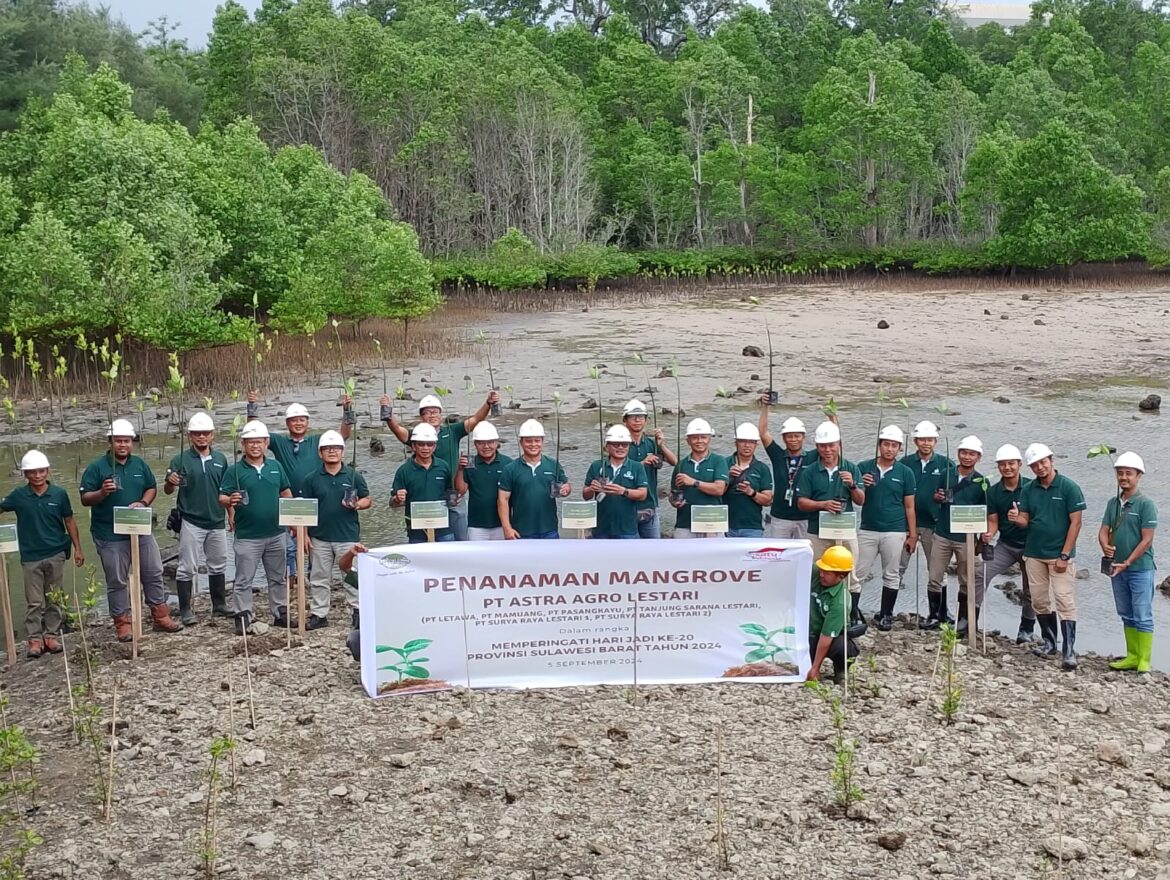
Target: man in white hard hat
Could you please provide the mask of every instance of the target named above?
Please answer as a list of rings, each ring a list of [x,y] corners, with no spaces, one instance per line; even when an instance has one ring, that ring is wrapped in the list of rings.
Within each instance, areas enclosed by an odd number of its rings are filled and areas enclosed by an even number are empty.
[[[413,428],[410,436],[412,455],[396,470],[391,489],[391,506],[405,509],[408,543],[428,543],[427,529],[412,527],[410,505],[415,502],[447,501],[448,490],[453,489],[453,475],[446,461],[437,455],[438,433],[431,424],[423,422]],[[449,524],[447,528],[434,529],[434,542],[447,542],[456,540],[453,529]]]
[[[420,423],[429,424],[435,429],[437,436],[435,457],[444,462],[453,476],[457,470],[460,456],[460,443],[479,423],[487,419],[492,406],[500,402],[499,394],[495,389],[491,389],[482,405],[469,418],[451,423],[444,423],[442,399],[435,395],[426,395],[419,401],[418,408]],[[464,541],[469,539],[468,531],[466,498],[461,498],[457,507],[451,509],[449,517],[455,540]],[[403,443],[407,443],[411,433],[391,414],[386,423],[391,432]],[[383,397],[383,403],[388,405],[388,398]]]
[[[206,412],[197,412],[190,418],[187,426],[189,447],[172,458],[163,485],[164,494],[178,493],[176,505],[181,518],[176,586],[179,602],[180,619],[186,627],[198,622],[193,610],[193,595],[200,554],[206,560],[208,583],[213,615],[230,617],[226,596],[226,575],[227,547],[225,510],[219,503],[220,485],[229,465],[224,454],[212,448],[215,427],[212,418]]]
[[[1153,547],[1158,514],[1154,502],[1138,490],[1145,468],[1142,458],[1134,452],[1123,452],[1114,463],[1118,492],[1107,504],[1098,537],[1111,582],[1117,612],[1122,621],[1127,651],[1125,656],[1108,664],[1114,670],[1150,672],[1154,623],[1152,606],[1155,582]]]
[[[982,537],[983,544],[988,545],[999,535],[994,545],[992,558],[983,566],[976,566],[976,606],[982,606],[988,585],[1015,565],[1019,567],[1022,589],[1021,617],[1016,639],[1017,645],[1032,641],[1036,621],[1032,605],[1026,565],[1023,561],[1027,530],[1019,525],[1019,503],[1024,488],[1031,480],[1021,475],[1022,455],[1019,449],[1010,443],[997,448],[996,463],[1001,479],[987,490],[988,530]]]
[[[39,657],[45,652],[58,653],[63,649],[60,638],[63,611],[49,597],[63,590],[63,574],[65,563],[71,550],[76,566],[83,566],[85,561],[70,500],[66,491],[49,480],[49,461],[41,451],[31,450],[21,458],[20,468],[27,485],[15,489],[0,501],[0,511],[16,514],[17,534],[26,604],[25,625],[27,638],[26,655],[30,660]]]
[[[686,441],[691,451],[688,456],[680,460],[673,470],[671,482],[672,490],[671,503],[677,510],[674,538],[718,537],[718,533],[696,533],[691,530],[691,507],[723,504],[729,476],[726,457],[710,453],[710,443],[713,433],[709,424],[703,419],[692,419],[686,428]]]
[[[958,464],[944,476],[943,483],[935,492],[934,501],[940,505],[929,557],[928,574],[928,591],[929,615],[920,628],[937,629],[944,623],[952,623],[948,612],[946,583],[948,566],[953,558],[956,562],[959,582],[957,631],[964,636],[968,628],[967,590],[976,586],[968,583],[968,559],[966,534],[953,531],[950,519],[952,506],[985,505],[988,480],[975,469],[982,455],[982,443],[976,435],[968,435],[960,441],[957,452]]]
[[[543,455],[545,432],[540,422],[530,418],[522,424],[518,431],[521,455],[506,466],[501,473],[497,504],[505,539],[559,539],[556,499],[568,497],[572,490],[563,469],[558,461]]]
[[[655,425],[652,436],[646,434],[647,412],[645,405],[640,400],[634,399],[627,403],[623,409],[622,419],[631,436],[629,459],[642,464],[646,472],[648,483],[646,499],[638,503],[638,529],[640,538],[657,539],[661,537],[661,524],[659,515],[658,474],[664,463],[672,466],[678,463],[677,453],[666,445],[663,431]]]
[[[877,623],[878,630],[889,631],[893,626],[893,617],[900,587],[899,564],[903,553],[913,553],[917,540],[915,509],[915,478],[913,472],[898,459],[904,444],[904,434],[897,425],[888,425],[879,431],[876,457],[858,464],[865,490],[865,503],[862,509],[858,542],[860,550],[860,563],[857,568],[859,579],[869,575],[875,561],[881,559],[882,596]]]
[[[593,531],[593,537],[600,539],[639,539],[638,506],[648,495],[648,478],[642,463],[629,460],[629,452],[632,440],[629,430],[624,425],[614,425],[605,434],[606,457],[593,462],[588,469],[583,490],[584,500],[597,500],[597,525]]]
[[[918,542],[928,567],[934,533],[939,511],[935,496],[948,471],[955,464],[949,458],[937,453],[935,449],[939,435],[939,429],[934,423],[925,420],[919,422],[912,431],[912,438],[916,448],[914,452],[904,455],[902,461],[915,475],[915,510]],[[899,568],[899,577],[901,582],[913,556],[909,553],[903,553]]]
[[[262,565],[268,585],[269,609],[273,616],[273,625],[280,628],[296,626],[298,621],[288,612],[288,586],[285,551],[287,529],[279,525],[279,499],[293,496],[287,473],[280,462],[264,457],[270,438],[264,422],[254,420],[245,424],[240,434],[244,457],[229,468],[220,486],[219,503],[224,508],[233,510],[235,572],[234,597],[235,630],[237,635],[252,634],[254,622],[252,584],[258,570]]]
[[[91,508],[91,532],[105,575],[108,605],[114,622],[116,638],[124,643],[132,640],[132,622],[128,586],[131,555],[130,540],[138,540],[140,580],[155,631],[172,633],[183,629],[182,624],[170,617],[163,580],[163,569],[160,551],[153,535],[133,536],[113,533],[114,507],[150,508],[157,494],[157,484],[152,471],[143,459],[132,453],[136,432],[130,421],[116,418],[108,430],[109,452],[87,465],[79,485],[81,505]]]
[[[344,461],[345,441],[338,432],[326,431],[321,435],[318,445],[320,464],[318,469],[304,478],[299,492],[300,497],[317,499],[318,505],[318,525],[307,528],[310,541],[310,615],[306,623],[306,630],[314,630],[328,626],[328,618],[333,586],[344,583],[344,576],[338,565],[340,558],[361,539],[359,511],[369,509],[372,503],[367,483],[362,474]],[[357,590],[346,588],[346,597],[352,615],[358,611]]]
[[[818,559],[831,546],[838,543],[848,548],[854,560],[860,555],[856,538],[837,541],[820,537],[820,514],[848,512],[854,510],[854,506],[864,504],[865,494],[860,472],[856,465],[841,456],[841,435],[838,425],[830,420],[820,424],[814,432],[817,460],[803,467],[798,478],[796,490],[797,507],[808,516],[809,539],[812,543],[814,554]],[[849,636],[858,637],[865,633],[866,623],[859,607],[861,585],[855,570],[850,571],[848,581],[851,603]]]
[[[454,486],[457,491],[468,498],[468,536],[471,541],[494,540],[504,540],[502,524],[499,516],[498,499],[499,482],[504,469],[513,459],[499,452],[499,434],[492,422],[484,421],[476,425],[470,435],[476,451],[469,461],[465,456],[460,458],[460,466],[455,476]]]
[[[808,536],[808,515],[798,509],[796,502],[796,486],[801,469],[819,459],[816,449],[804,450],[806,431],[803,421],[794,417],[786,418],[780,429],[780,438],[783,445],[777,444],[769,429],[769,396],[766,392],[762,397],[758,429],[764,449],[770,460],[775,474],[775,489],[770,513],[771,521],[768,526],[768,536],[776,538],[801,539]]]
[[[773,501],[773,480],[771,471],[766,464],[754,457],[761,436],[756,425],[744,423],[737,426],[735,437],[735,451],[728,459],[728,484],[723,500],[728,507],[729,537],[759,538],[764,536],[763,514]]]
[[[1033,608],[1040,625],[1042,644],[1032,650],[1037,656],[1050,657],[1058,653],[1058,622],[1063,642],[1062,666],[1070,671],[1077,667],[1075,648],[1077,618],[1074,558],[1086,503],[1080,487],[1055,469],[1053,452],[1043,443],[1032,443],[1025,451],[1025,462],[1036,478],[1025,487],[1021,495],[1018,524],[1027,530],[1025,560],[1030,584]]]

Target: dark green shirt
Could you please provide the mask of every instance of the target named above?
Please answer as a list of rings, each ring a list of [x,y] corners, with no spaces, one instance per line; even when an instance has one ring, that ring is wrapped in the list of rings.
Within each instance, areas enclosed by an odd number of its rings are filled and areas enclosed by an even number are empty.
[[[418,540],[425,537],[426,529],[410,529],[410,506],[412,502],[435,501],[446,500],[446,491],[454,487],[452,473],[446,462],[436,456],[432,460],[430,467],[423,467],[412,458],[400,465],[395,474],[391,489],[392,495],[404,488],[407,492],[404,513],[409,537]],[[451,532],[451,527],[435,529],[435,539],[444,537]]]
[[[680,472],[703,482],[727,481],[729,477],[726,456],[710,453],[700,462],[696,463],[689,454],[680,460],[673,470],[670,484],[673,491],[676,487],[675,478]],[[696,486],[688,486],[683,489],[685,505],[676,511],[676,528],[690,529],[691,521],[691,507],[720,505],[724,503],[723,497],[705,494]]]
[[[110,541],[129,541],[129,535],[115,535],[113,531],[113,511],[115,507],[127,507],[140,501],[148,490],[157,488],[156,480],[151,470],[144,460],[132,454],[124,464],[117,464],[111,452],[89,463],[82,476],[79,487],[81,494],[99,490],[106,479],[116,475],[122,482],[122,488],[109,495],[100,503],[90,507],[91,513],[90,531],[95,540]]]
[[[49,482],[44,492],[38,496],[27,484],[15,489],[0,501],[0,511],[16,513],[17,523],[17,539],[22,563],[34,563],[64,552],[68,555],[73,545],[65,527],[65,520],[74,516],[70,500],[64,489]]]
[[[923,461],[916,451],[903,456],[902,462],[914,473],[916,485],[915,501],[916,521],[918,529],[935,529],[940,513],[940,507],[933,497],[936,490],[944,485],[947,467],[953,467],[954,463],[945,456],[933,453],[930,459]]]
[[[834,639],[841,634],[845,626],[845,605],[847,601],[844,595],[847,584],[846,578],[835,586],[827,588],[820,585],[818,570],[814,565],[813,572],[813,583],[810,605],[810,616],[809,635],[818,639],[823,635]]]
[[[368,497],[370,493],[365,478],[351,466],[343,464],[337,474],[330,474],[326,469],[323,461],[319,461],[319,468],[303,480],[299,497],[318,499],[318,525],[307,529],[310,538],[335,543],[354,543],[360,539],[359,513],[356,509],[345,507],[342,503],[347,490],[355,488],[359,499]]]
[[[808,519],[807,513],[799,511],[796,505],[795,489],[802,467],[820,460],[816,449],[808,450],[791,457],[784,446],[773,440],[765,449],[776,475],[775,480],[775,493],[771,509],[772,518],[793,521],[803,521]]]
[[[500,478],[500,490],[509,492],[509,515],[511,527],[523,537],[542,534],[558,530],[557,503],[550,495],[552,482],[566,483],[567,478],[563,469],[554,459],[542,455],[539,465],[533,467],[520,458],[513,460],[502,470]]]
[[[1119,500],[1116,495],[1108,501],[1102,522],[1113,530],[1114,559],[1118,564],[1128,559],[1141,540],[1142,529],[1157,529],[1157,510],[1153,501],[1138,492],[1121,506],[1119,517]],[[1128,567],[1128,571],[1147,571],[1156,569],[1152,545]]]
[[[950,529],[950,509],[952,505],[983,505],[987,504],[986,487],[987,480],[977,471],[966,477],[960,477],[956,468],[952,468],[949,480],[953,498],[952,502],[940,504],[940,511],[935,529],[937,535],[952,541],[964,541],[967,534],[955,534]]]
[[[208,458],[205,462],[193,448],[189,448],[182,453],[173,457],[169,466],[170,471],[185,475],[188,484],[177,488],[177,504],[183,519],[202,529],[223,529],[226,525],[226,511],[217,503],[221,484],[229,466],[224,454],[212,449]]]
[[[234,509],[234,534],[236,538],[246,540],[271,538],[281,533],[284,527],[279,525],[279,500],[282,492],[291,489],[288,475],[278,461],[266,458],[259,469],[242,459],[229,468],[220,487],[221,494],[230,495],[238,491],[247,491],[249,504],[238,504]]]
[[[453,475],[456,471],[458,466],[458,460],[461,454],[460,443],[468,433],[462,420],[451,424],[443,424],[437,431],[438,436],[435,457],[445,462]]]
[[[753,458],[747,469],[741,473],[738,479],[730,477],[730,468],[737,462],[735,453],[727,457],[728,475],[728,487],[724,495],[724,501],[728,507],[729,530],[744,529],[763,529],[763,509],[754,498],[736,488],[738,483],[747,481],[756,492],[766,492],[773,488],[772,472],[764,462]]]
[[[997,515],[998,521],[999,540],[1017,549],[1023,548],[1026,542],[1027,530],[1009,521],[1008,516],[1013,502],[1019,502],[1024,488],[1031,480],[1021,476],[1015,490],[1008,491],[1001,481],[990,487],[987,493],[988,513]]]
[[[875,483],[865,487],[865,501],[861,513],[860,528],[868,531],[885,532],[909,532],[905,506],[905,498],[916,494],[916,483],[914,473],[901,462],[895,461],[891,468],[882,475],[875,458],[858,464],[858,468],[862,475],[873,474]]]
[[[643,465],[648,481],[648,491],[646,499],[637,504],[638,509],[658,508],[658,474],[665,461],[661,448],[650,433],[644,432],[641,441],[630,444],[628,457],[631,462],[643,463],[647,456],[652,454],[658,456],[660,460],[660,467],[653,468]]]
[[[281,464],[294,495],[299,494],[301,486],[305,478],[316,471],[321,462],[319,454],[319,442],[321,434],[307,434],[302,441],[294,441],[286,434],[271,434],[269,440],[269,450],[275,460]]]
[[[848,512],[853,510],[852,492],[845,487],[841,480],[841,470],[847,470],[852,474],[856,488],[864,490],[860,472],[855,464],[845,459],[839,459],[839,467],[830,475],[818,456],[815,462],[807,464],[801,469],[796,488],[796,498],[807,498],[814,501],[840,500],[843,504],[841,512]],[[813,511],[803,514],[807,517],[809,535],[819,535],[819,519],[820,511]]]
[[[463,471],[463,477],[468,487],[468,526],[474,528],[493,529],[501,526],[498,509],[498,491],[502,471],[513,459],[498,452],[492,462],[488,464],[475,452],[475,465],[473,469]]]
[[[637,516],[639,503],[617,494],[607,493],[603,496],[597,496],[597,525],[594,531],[594,537],[606,537],[622,535],[639,535]],[[648,488],[648,479],[646,470],[640,462],[626,460],[616,471],[607,459],[594,461],[590,466],[585,477],[585,485],[589,485],[594,479],[608,478],[615,484],[629,489]]]
[[[1038,480],[1032,480],[1024,489],[1021,495],[1020,509],[1029,516],[1025,549],[1025,556],[1038,559],[1056,559],[1061,553],[1070,526],[1069,515],[1073,512],[1087,508],[1081,488],[1074,482],[1058,472],[1048,488],[1044,488]],[[1069,552],[1070,559],[1075,557],[1075,544]]]

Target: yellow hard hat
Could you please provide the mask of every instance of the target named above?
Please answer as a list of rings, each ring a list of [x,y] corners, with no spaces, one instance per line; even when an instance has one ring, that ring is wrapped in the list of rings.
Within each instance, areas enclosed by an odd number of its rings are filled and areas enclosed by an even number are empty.
[[[835,545],[827,548],[820,559],[816,563],[818,568],[827,571],[846,573],[852,571],[854,562],[852,554],[848,548],[839,545]]]

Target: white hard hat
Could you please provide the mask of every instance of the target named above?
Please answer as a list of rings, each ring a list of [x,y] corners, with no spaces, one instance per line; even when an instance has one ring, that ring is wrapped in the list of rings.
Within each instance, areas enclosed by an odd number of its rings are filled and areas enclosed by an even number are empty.
[[[804,424],[799,418],[791,417],[784,421],[780,430],[781,435],[791,433],[798,433],[803,434],[807,432]]]
[[[241,440],[258,439],[266,439],[270,437],[269,432],[265,424],[258,420],[253,420],[246,423],[241,431],[240,436]]]
[[[410,442],[433,442],[437,443],[438,437],[437,433],[432,425],[425,423],[421,423],[413,428],[410,437]]]
[[[333,430],[329,430],[322,433],[317,444],[319,448],[330,447],[343,447],[346,445],[344,439],[339,432]]]
[[[934,423],[928,420],[925,420],[918,423],[914,428],[912,434],[912,439],[937,439],[939,436],[939,429]]]
[[[1034,443],[1029,445],[1025,451],[1025,463],[1029,466],[1045,458],[1053,456],[1053,454],[1049,447],[1042,443]]]
[[[832,422],[826,421],[818,425],[814,434],[814,443],[819,444],[823,444],[839,442],[841,438],[839,427]]]
[[[530,419],[522,423],[518,431],[519,438],[534,437],[545,438],[545,432],[542,424],[537,419]]]
[[[115,419],[111,424],[106,437],[117,437],[128,436],[134,438],[138,436],[133,425],[129,420],[123,419]]]
[[[622,417],[638,415],[647,415],[647,410],[644,404],[639,399],[631,399],[624,407],[622,413]]]
[[[298,403],[293,403],[286,409],[285,420],[300,417],[309,418],[309,411],[302,405]]]
[[[632,443],[632,437],[628,429],[622,425],[614,425],[609,428],[605,435],[605,443]]]
[[[686,436],[703,435],[712,435],[713,432],[708,422],[701,418],[697,418],[689,421],[686,431]]]
[[[1114,464],[1114,468],[1131,468],[1143,473],[1145,472],[1144,463],[1141,457],[1137,454],[1133,452],[1128,451],[1119,455]],[[43,466],[47,467],[47,462]],[[22,470],[24,466],[22,462]]]
[[[1018,447],[1011,444],[1005,444],[997,449],[995,458],[996,462],[1009,461],[1015,460],[1022,461],[1023,457]]]
[[[25,471],[50,468],[49,461],[43,453],[35,449],[27,452],[22,458],[20,464],[20,470]]]
[[[974,451],[981,455],[983,454],[983,447],[980,439],[974,435],[968,435],[961,440],[958,446],[958,450],[963,450]]]
[[[904,441],[904,432],[896,425],[886,425],[879,433],[879,441],[884,440],[893,441],[903,445]]]
[[[434,395],[426,395],[420,400],[418,408],[420,413],[425,409],[430,408],[437,408],[441,410],[444,408],[440,398]]]
[[[750,423],[742,423],[736,427],[735,439],[738,441],[754,441],[759,442],[761,438],[757,426]]]
[[[189,420],[187,428],[188,432],[210,431],[214,431],[214,424],[211,418],[207,413],[201,411],[193,414]]]
[[[499,436],[498,432],[494,425],[487,421],[483,421],[476,425],[471,434],[471,438],[473,442],[498,440]]]

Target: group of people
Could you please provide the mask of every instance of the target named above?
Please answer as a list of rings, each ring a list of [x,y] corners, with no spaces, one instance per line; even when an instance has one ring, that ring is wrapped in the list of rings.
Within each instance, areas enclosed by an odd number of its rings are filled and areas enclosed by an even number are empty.
[[[670,449],[661,430],[647,431],[649,413],[641,400],[630,400],[604,436],[604,452],[585,472],[581,498],[596,502],[595,539],[660,539],[659,471],[672,467],[665,494],[676,513],[673,538],[737,537],[809,539],[817,558],[809,636],[815,676],[826,657],[840,676],[869,625],[858,604],[862,580],[879,570],[883,589],[875,626],[890,631],[905,572],[919,547],[928,565],[928,614],[917,623],[924,630],[954,623],[961,634],[978,621],[988,582],[1019,564],[1024,597],[1017,643],[1031,642],[1038,622],[1041,640],[1034,652],[1076,669],[1075,552],[1086,502],[1078,485],[1056,469],[1052,451],[1042,443],[999,446],[994,457],[1000,478],[993,485],[978,469],[985,450],[974,434],[960,440],[955,462],[937,451],[939,428],[927,420],[913,427],[909,452],[900,426],[882,426],[871,458],[855,463],[843,457],[840,430],[833,417],[817,426],[808,449],[803,422],[788,417],[774,437],[769,426],[770,395],[763,395],[758,422],[738,424],[731,454],[712,452],[713,430],[701,417],[688,422],[684,449]],[[271,433],[256,416],[256,393],[250,393],[248,421],[240,433],[242,457],[233,464],[213,446],[215,427],[210,415],[199,411],[187,423],[189,446],[171,460],[163,482],[163,492],[176,495],[179,527],[178,620],[169,613],[158,545],[150,535],[138,536],[142,587],[154,630],[172,633],[197,622],[192,602],[199,555],[205,557],[213,615],[231,616],[240,635],[253,630],[252,582],[262,568],[274,625],[291,626],[287,587],[297,568],[292,533],[278,523],[279,498],[297,496],[318,500],[318,525],[309,528],[309,630],[327,626],[333,586],[344,583],[355,631],[359,626],[353,557],[362,547],[359,512],[372,506],[364,477],[344,461],[344,448],[355,420],[347,397],[339,429],[310,434],[308,410],[296,403],[285,411],[286,434]],[[463,420],[445,420],[439,397],[422,398],[415,426],[402,425],[385,396],[380,411],[386,426],[410,451],[390,485],[390,506],[403,510],[409,542],[559,538],[558,502],[575,491],[558,459],[545,454],[543,424],[532,418],[519,425],[517,458],[501,454],[498,430],[488,419],[500,406],[494,389],[475,412]],[[61,613],[49,598],[71,553],[77,566],[84,561],[69,495],[49,481],[49,461],[34,449],[20,463],[27,483],[0,501],[0,510],[16,513],[27,604],[28,657],[60,650]],[[1112,667],[1148,671],[1152,651],[1155,506],[1139,489],[1145,464],[1129,451],[1116,458],[1117,493],[1106,506],[1098,537],[1126,636],[1127,654]],[[129,420],[116,419],[108,430],[109,450],[87,467],[80,481],[80,504],[91,509],[91,532],[105,575],[109,607],[118,640],[132,638],[128,589],[131,536],[114,532],[115,507],[151,507],[158,492],[155,477],[145,461],[132,453],[137,431]],[[966,536],[951,519],[951,509],[985,504],[987,527],[974,544],[983,561],[969,584]],[[444,502],[448,527],[417,529],[411,521],[414,502]],[[725,506],[726,532],[696,530],[692,509]],[[950,617],[945,574],[956,561],[959,583],[957,619]],[[236,576],[230,597],[225,577],[228,529],[233,530]],[[967,619],[968,591],[974,590],[975,620]]]

